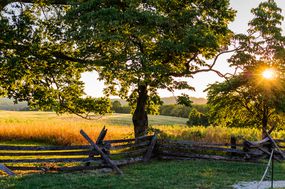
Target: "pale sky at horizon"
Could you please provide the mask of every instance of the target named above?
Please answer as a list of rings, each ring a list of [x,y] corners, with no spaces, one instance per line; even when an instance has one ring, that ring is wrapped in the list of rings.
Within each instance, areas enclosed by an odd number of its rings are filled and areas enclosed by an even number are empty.
[[[246,33],[248,26],[248,21],[253,17],[250,11],[253,8],[257,7],[260,2],[265,0],[230,0],[231,4],[231,7],[237,11],[236,17],[234,22],[229,25],[230,29],[236,33]],[[180,93],[185,93],[191,96],[196,97],[206,97],[206,93],[202,92],[206,89],[207,85],[213,83],[217,81],[222,81],[222,79],[213,72],[209,72],[205,73],[200,73],[195,75],[193,79],[187,79],[188,83],[197,89],[194,91],[184,90],[176,91],[174,94],[176,96],[182,94]],[[103,96],[103,90],[104,86],[103,82],[97,80],[98,75],[94,72],[82,74],[82,79],[85,83],[85,91],[88,96],[98,97]],[[215,68],[223,73],[228,73],[231,69],[227,65],[227,59],[230,56],[228,55],[220,57]],[[285,18],[285,0],[275,0],[279,7],[282,8],[282,14]],[[159,95],[162,97],[166,97],[173,96],[172,93],[166,90],[159,90]],[[282,26],[284,29],[284,21]]]

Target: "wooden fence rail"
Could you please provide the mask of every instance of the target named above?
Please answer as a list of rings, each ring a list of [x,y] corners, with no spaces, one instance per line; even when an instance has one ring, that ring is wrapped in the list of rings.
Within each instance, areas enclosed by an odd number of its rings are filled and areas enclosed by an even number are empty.
[[[228,143],[223,143],[217,144],[188,141],[162,140],[158,140],[158,145],[157,149],[158,149],[157,155],[162,159],[212,159],[216,160],[239,161],[254,161],[256,162],[264,158],[267,158],[270,154],[270,150],[274,148],[279,148],[274,158],[279,161],[284,159],[285,150],[281,143],[285,144],[285,140],[274,140],[269,138],[269,137],[261,141],[255,142],[251,142],[244,139],[243,138],[244,142],[239,144],[235,141],[238,141],[232,137]]]
[[[131,139],[113,140],[103,140],[108,130],[104,127],[95,142],[82,130],[80,132],[90,145],[62,146],[20,146],[0,145],[0,171],[4,171],[9,175],[15,175],[13,171],[68,171],[72,171],[89,170],[101,168],[113,168],[118,174],[122,174],[122,172],[119,168],[119,166],[142,161],[146,154],[150,153],[146,156],[152,156],[152,151],[150,145],[152,149],[154,145],[152,140],[154,136],[145,136]]]
[[[269,137],[261,141],[253,142],[243,139],[243,142],[238,143],[234,137],[230,138],[228,143],[210,143],[176,140],[158,139],[156,135],[146,136],[131,139],[113,140],[104,140],[107,130],[104,126],[97,139],[93,141],[83,130],[80,131],[81,135],[87,140],[90,145],[64,146],[18,146],[0,145],[0,169],[10,175],[14,175],[14,171],[20,170],[23,171],[76,171],[97,169],[106,167],[111,168],[119,174],[123,174],[119,166],[140,162],[146,162],[155,156],[162,159],[176,159],[180,160],[197,159],[207,159],[231,161],[252,161],[256,162],[264,158],[267,158],[272,148],[278,148],[273,158],[279,161],[285,159],[285,140],[278,139],[274,140]]]

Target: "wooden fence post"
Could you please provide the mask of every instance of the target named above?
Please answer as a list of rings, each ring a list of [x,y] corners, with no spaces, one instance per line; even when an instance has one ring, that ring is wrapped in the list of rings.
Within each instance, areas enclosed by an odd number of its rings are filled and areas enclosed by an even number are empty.
[[[104,126],[101,131],[98,137],[97,136],[96,144],[98,145],[102,145],[103,143],[103,141],[106,135],[107,131],[108,130],[104,128],[106,127]]]
[[[17,175],[8,168],[4,165],[2,164],[0,164],[0,170],[4,171],[6,173],[10,176],[14,176]]]
[[[113,169],[114,170],[121,175],[123,175],[123,173],[113,161],[99,148],[87,134],[82,130],[80,130],[81,135],[90,143],[93,148],[94,146],[94,149],[100,154],[104,161],[105,160]]]
[[[151,142],[144,157],[143,156],[143,161],[145,162],[149,161],[152,155],[155,145],[157,141],[157,137],[158,136],[154,135],[151,140]]]
[[[97,138],[96,143],[98,145],[103,145],[103,141],[106,135],[107,131],[108,130],[104,128],[106,127],[104,126],[101,131]],[[92,150],[89,155],[89,158],[91,158],[95,156],[97,154],[98,156],[98,153]],[[109,154],[108,151],[107,153],[105,148],[101,150],[107,154]],[[85,165],[86,166],[90,166],[90,162],[86,162]]]
[[[237,145],[236,141],[236,137],[232,135],[230,139],[231,149],[236,149],[236,143]],[[230,154],[233,156],[236,154],[233,152]]]
[[[272,138],[268,132],[266,132],[266,134],[272,144],[272,148],[275,148],[277,152],[281,155],[283,159],[285,159],[285,155],[284,154],[280,149],[278,145],[276,143],[274,139],[272,139]]]

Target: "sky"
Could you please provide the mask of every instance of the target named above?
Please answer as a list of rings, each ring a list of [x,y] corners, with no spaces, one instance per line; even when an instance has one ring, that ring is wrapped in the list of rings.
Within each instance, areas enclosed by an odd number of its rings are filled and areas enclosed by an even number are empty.
[[[188,83],[195,88],[195,91],[183,90],[176,91],[172,93],[166,90],[158,90],[160,96],[162,97],[177,96],[183,93],[188,94],[189,96],[206,98],[207,95],[206,92],[202,92],[207,88],[207,85],[214,83],[218,81],[222,81],[224,80],[212,72],[207,72],[205,73],[201,73],[197,74],[192,78],[187,79]],[[231,7],[237,11],[235,21],[230,24],[229,28],[236,33],[246,33],[248,26],[248,21],[252,19],[253,15],[250,12],[251,9],[257,7],[259,3],[264,0],[230,0],[231,4]],[[82,79],[85,83],[85,91],[86,95],[95,97],[99,97],[104,96],[103,93],[104,84],[103,81],[98,81],[98,74],[95,72],[90,72],[82,74]],[[223,73],[227,73],[233,71],[227,64],[227,60],[230,56],[229,53],[228,55],[224,55],[219,58],[217,63],[214,68],[222,72]],[[285,0],[274,0],[282,10],[283,17],[285,15]],[[285,26],[285,22],[283,22],[283,29]]]

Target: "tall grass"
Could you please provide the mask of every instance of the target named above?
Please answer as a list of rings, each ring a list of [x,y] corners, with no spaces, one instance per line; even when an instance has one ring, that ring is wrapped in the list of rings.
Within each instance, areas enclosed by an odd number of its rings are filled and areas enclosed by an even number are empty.
[[[69,145],[82,144],[86,144],[86,140],[79,134],[80,129],[83,129],[90,136],[95,140],[104,125],[108,128],[108,133],[105,139],[115,139],[133,137],[132,133],[132,129],[133,128],[119,125],[107,125],[104,121],[100,120],[96,120],[90,121],[68,115],[62,116],[58,116],[54,113],[36,112],[8,112],[0,111],[0,141],[15,140],[31,141],[40,142],[51,144]]]
[[[119,114],[106,116],[98,120],[89,121],[70,115],[58,116],[54,113],[38,112],[12,112],[0,111],[0,142],[3,141],[13,140],[42,142],[44,143],[60,145],[67,145],[86,144],[85,139],[79,134],[80,128],[85,131],[95,140],[104,125],[108,130],[106,139],[117,139],[133,137],[133,128],[131,125],[131,115]],[[252,128],[236,128],[214,127],[213,126],[205,127],[201,126],[189,127],[185,125],[186,119],[178,119],[174,117],[161,116],[151,117],[150,118],[150,124],[153,129],[160,131],[160,137],[165,138],[184,140],[191,140],[201,142],[224,143],[229,142],[231,136],[235,136],[241,139],[242,137],[253,141],[262,139],[260,130]],[[285,138],[285,131],[279,131],[272,134],[273,138]],[[161,122],[161,126],[157,124]],[[174,124],[172,125],[165,125],[167,124]]]
[[[199,142],[216,143],[229,143],[231,136],[236,137],[240,142],[244,138],[251,141],[256,141],[261,140],[262,136],[260,129],[252,128],[232,128],[216,126],[207,126],[209,127],[200,126],[186,127],[173,125],[175,126],[155,126],[152,128],[160,130],[160,138],[168,138],[176,140],[190,140]],[[285,139],[285,130],[281,131],[276,131],[271,134],[272,137],[276,139]]]
[[[47,143],[52,144],[69,145],[82,144],[86,144],[86,140],[79,134],[80,129],[83,129],[90,136],[95,140],[104,125],[99,124],[93,125],[95,124],[86,124],[82,123],[78,124],[68,123],[60,123],[49,121],[44,123],[40,122],[11,124],[11,123],[3,125],[0,122],[0,141],[15,140],[20,140],[27,141],[25,140]],[[108,132],[106,139],[115,139],[132,137],[132,128],[123,126],[107,126]]]
[[[238,138],[246,138],[253,141],[259,140],[261,137],[261,132],[258,130],[254,128],[250,129],[251,128],[234,128],[218,127],[208,126],[210,127],[198,126],[189,127],[173,126],[156,126],[153,128],[158,129],[162,132],[161,137],[166,138],[184,140],[190,140],[199,142],[220,143],[225,143],[229,142],[231,136],[234,136]]]

